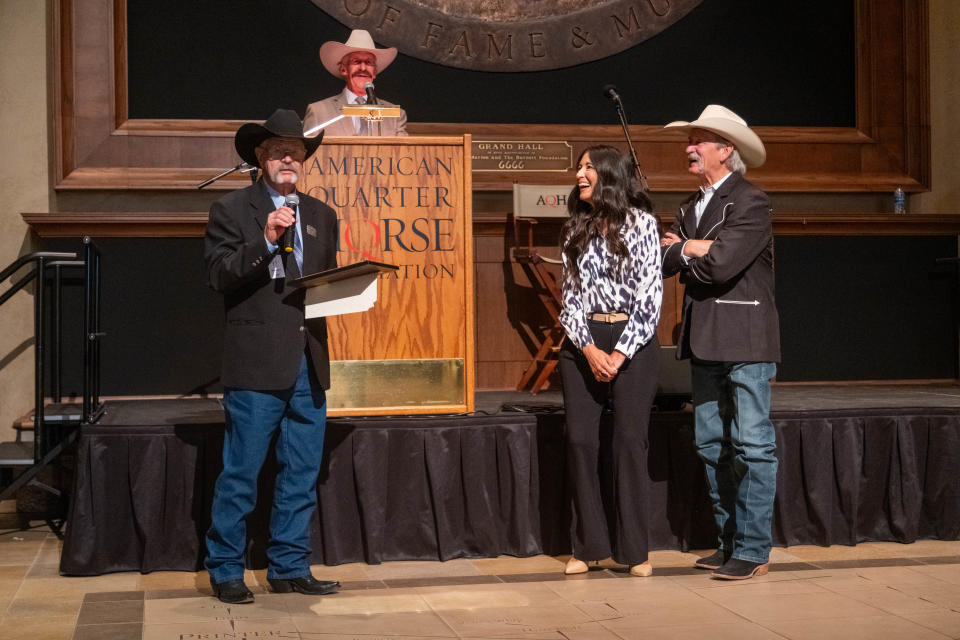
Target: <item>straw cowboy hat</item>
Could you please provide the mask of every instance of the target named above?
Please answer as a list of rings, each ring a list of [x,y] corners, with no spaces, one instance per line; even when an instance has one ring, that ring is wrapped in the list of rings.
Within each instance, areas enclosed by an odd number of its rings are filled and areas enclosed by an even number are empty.
[[[376,48],[373,39],[367,30],[353,30],[345,44],[333,41],[327,41],[320,47],[319,54],[322,63],[326,70],[338,78],[342,78],[338,65],[345,55],[355,52],[365,52],[372,53],[376,59],[377,74],[381,72],[396,58],[397,48]]]
[[[766,156],[765,148],[759,137],[748,127],[746,122],[734,112],[720,105],[711,104],[706,107],[697,119],[691,122],[681,121],[670,122],[664,128],[676,128],[687,132],[695,128],[703,129],[717,134],[731,142],[737,149],[744,163],[751,167],[759,167],[765,162]]]
[[[298,115],[295,111],[287,109],[277,109],[262,125],[255,123],[247,123],[241,126],[235,135],[235,147],[240,157],[250,165],[259,167],[260,165],[255,152],[256,148],[266,140],[273,137],[295,138],[302,141],[306,149],[306,156],[310,157],[320,145],[323,135],[322,131],[316,137],[304,137],[303,132],[303,125]]]

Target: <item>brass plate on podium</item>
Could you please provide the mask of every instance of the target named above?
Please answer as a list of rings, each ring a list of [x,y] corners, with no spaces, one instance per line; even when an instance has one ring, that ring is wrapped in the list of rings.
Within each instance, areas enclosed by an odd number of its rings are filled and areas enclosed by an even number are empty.
[[[393,106],[389,107],[377,105],[346,105],[341,109],[344,116],[362,117],[371,120],[380,120],[386,117],[399,117],[403,115],[403,109],[398,106]]]
[[[393,413],[408,413],[411,407],[444,407],[465,404],[464,381],[464,360],[457,358],[443,359],[331,361],[332,387],[327,393],[328,411],[335,416],[338,409],[368,410],[372,413],[379,413],[386,409]]]

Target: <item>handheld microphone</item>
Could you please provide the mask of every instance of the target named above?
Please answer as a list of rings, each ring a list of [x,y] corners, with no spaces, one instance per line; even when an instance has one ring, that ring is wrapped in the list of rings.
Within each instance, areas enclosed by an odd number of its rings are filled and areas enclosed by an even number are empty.
[[[363,85],[366,93],[366,104],[370,104],[374,105],[378,104],[374,91],[374,86],[372,82],[367,82]]]
[[[292,253],[293,248],[296,219],[294,223],[287,227],[284,231],[282,239],[282,248],[285,253]],[[299,204],[299,198],[296,193],[292,193],[285,196],[284,206],[288,207],[294,211],[295,215],[298,215],[297,208]]]
[[[620,97],[617,91],[617,89],[614,84],[609,84],[603,87],[603,95],[609,99],[615,102],[620,102]]]

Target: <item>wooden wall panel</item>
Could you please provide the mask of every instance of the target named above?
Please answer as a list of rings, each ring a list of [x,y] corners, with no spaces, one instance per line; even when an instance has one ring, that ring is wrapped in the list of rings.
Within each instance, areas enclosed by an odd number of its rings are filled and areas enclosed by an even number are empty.
[[[54,0],[59,34],[55,60],[58,73],[55,110],[57,189],[189,189],[212,170],[236,164],[231,139],[238,123],[227,121],[130,120],[125,112],[127,91],[125,56],[124,0]],[[848,128],[796,127],[757,127],[769,149],[769,160],[764,167],[750,174],[759,186],[769,191],[830,192],[890,191],[898,185],[911,192],[929,188],[929,93],[927,37],[927,0],[857,0],[857,127]],[[597,142],[622,143],[619,126],[503,125],[412,123],[407,129],[415,135],[471,135],[482,138],[567,140],[578,150]],[[677,148],[684,137],[656,126],[635,126],[630,129],[655,191],[686,191],[690,186]],[[473,190],[508,190],[518,176],[513,173],[477,173],[473,178]],[[572,176],[564,173],[524,173],[523,180],[569,184]],[[212,187],[229,191],[243,182],[223,180]],[[128,166],[139,166],[142,171],[126,172]],[[189,137],[190,152],[180,145]]]

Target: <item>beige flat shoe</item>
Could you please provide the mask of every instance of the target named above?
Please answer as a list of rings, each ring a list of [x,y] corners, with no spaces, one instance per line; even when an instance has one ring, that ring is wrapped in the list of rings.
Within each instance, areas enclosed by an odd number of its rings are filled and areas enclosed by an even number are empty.
[[[571,556],[565,566],[564,573],[568,575],[586,573],[589,569],[586,563]]]
[[[649,561],[641,564],[635,565],[630,568],[629,572],[632,576],[639,577],[650,577],[653,573],[653,568]]]

